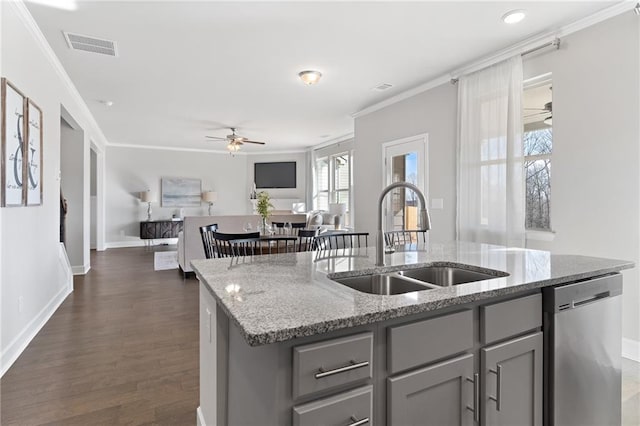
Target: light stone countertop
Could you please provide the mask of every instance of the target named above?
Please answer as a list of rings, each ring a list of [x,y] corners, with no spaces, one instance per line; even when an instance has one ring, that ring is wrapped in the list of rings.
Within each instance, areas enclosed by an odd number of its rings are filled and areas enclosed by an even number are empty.
[[[236,325],[249,345],[255,346],[284,341],[298,337],[308,336],[467,303],[606,274],[634,267],[634,262],[572,255],[555,255],[548,252],[463,242],[452,242],[443,244],[415,245],[385,256],[385,268],[375,267],[375,248],[344,249],[227,259],[193,260],[192,264],[197,276],[214,297],[221,308]],[[425,266],[434,263],[441,264],[454,263],[506,272],[509,276],[448,287],[396,295],[374,295],[357,291],[331,280],[333,278],[399,270],[402,265]]]

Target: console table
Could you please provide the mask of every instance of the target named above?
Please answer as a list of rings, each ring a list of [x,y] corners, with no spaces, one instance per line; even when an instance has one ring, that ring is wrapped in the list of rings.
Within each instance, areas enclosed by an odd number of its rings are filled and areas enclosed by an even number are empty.
[[[159,220],[155,221],[140,221],[140,239],[154,239],[173,238],[177,238],[179,232],[183,230],[183,220]]]

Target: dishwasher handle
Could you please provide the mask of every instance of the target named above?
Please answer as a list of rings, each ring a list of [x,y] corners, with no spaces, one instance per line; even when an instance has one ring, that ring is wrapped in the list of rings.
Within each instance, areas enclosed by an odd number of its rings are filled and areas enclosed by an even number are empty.
[[[559,312],[582,307],[599,301],[611,297],[617,296],[622,294],[622,275],[618,273],[609,275],[588,280],[555,287],[548,287],[543,289],[544,310],[554,314]]]

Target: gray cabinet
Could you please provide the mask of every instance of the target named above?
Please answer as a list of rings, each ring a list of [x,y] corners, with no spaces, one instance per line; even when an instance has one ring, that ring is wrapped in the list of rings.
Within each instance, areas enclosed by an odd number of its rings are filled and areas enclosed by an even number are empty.
[[[372,424],[373,387],[371,385],[294,407],[293,412],[293,426],[316,426],[320,425],[327,426],[360,426]]]
[[[541,331],[482,349],[481,351],[482,415],[484,425],[507,426],[542,426],[542,392],[543,364],[542,360],[543,342],[543,335]]]
[[[467,354],[424,368],[419,369],[388,379],[387,384],[388,399],[387,408],[387,424],[395,426],[430,425],[473,425],[474,421],[473,410],[475,410],[474,393],[474,358],[473,354]]]

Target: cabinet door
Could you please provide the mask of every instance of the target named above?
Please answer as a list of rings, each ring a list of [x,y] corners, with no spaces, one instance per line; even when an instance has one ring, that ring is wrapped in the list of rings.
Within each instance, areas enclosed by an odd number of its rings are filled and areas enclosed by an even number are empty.
[[[504,343],[492,346],[481,350],[481,373],[483,386],[482,401],[483,425],[523,426],[542,426],[542,389],[543,367],[542,357],[543,343],[543,336],[542,331],[522,337],[510,340]]]
[[[395,426],[431,425],[443,426],[448,425],[474,425],[474,366],[473,355],[467,354],[432,366],[416,370],[388,379],[388,397],[387,412],[388,420],[387,424]]]

